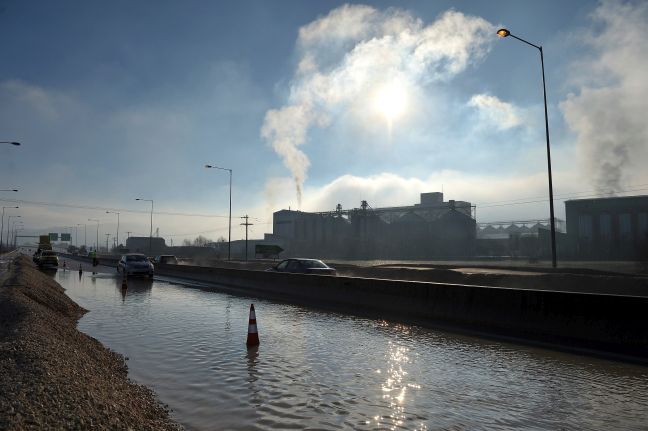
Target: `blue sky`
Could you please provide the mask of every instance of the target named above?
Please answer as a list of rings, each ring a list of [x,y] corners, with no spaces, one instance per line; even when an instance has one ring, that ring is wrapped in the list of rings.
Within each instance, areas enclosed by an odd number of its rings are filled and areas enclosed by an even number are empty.
[[[500,201],[546,197],[546,165],[538,52],[512,39],[499,39],[492,30],[504,25],[516,34],[544,47],[556,191],[557,195],[640,191],[648,182],[643,167],[648,132],[638,112],[645,108],[648,90],[640,72],[648,61],[647,50],[635,41],[646,39],[648,16],[645,2],[389,1],[354,3],[332,1],[130,2],[51,2],[7,1],[0,2],[0,47],[4,60],[0,72],[0,139],[22,141],[23,147],[0,147],[0,189],[19,188],[19,193],[0,192],[0,198],[24,200],[19,211],[26,226],[38,229],[87,223],[88,218],[101,218],[101,233],[115,231],[115,219],[100,208],[122,208],[121,229],[148,235],[147,207],[134,198],[154,199],[157,213],[154,223],[162,236],[174,235],[174,243],[203,231],[211,238],[226,234],[226,218],[189,216],[180,214],[227,215],[227,173],[201,168],[206,162],[234,169],[233,216],[254,216],[253,237],[270,231],[271,211],[287,207],[326,211],[339,202],[347,209],[366,199],[374,207],[415,203],[419,192],[445,190],[446,198],[476,202],[480,221],[547,218],[547,203],[499,206]],[[93,207],[89,209],[37,205],[33,201]],[[296,192],[295,176],[303,192],[301,204]],[[244,235],[236,219],[234,239]],[[392,94],[385,107],[380,104],[384,94]],[[562,201],[557,202],[558,216],[562,214]]]

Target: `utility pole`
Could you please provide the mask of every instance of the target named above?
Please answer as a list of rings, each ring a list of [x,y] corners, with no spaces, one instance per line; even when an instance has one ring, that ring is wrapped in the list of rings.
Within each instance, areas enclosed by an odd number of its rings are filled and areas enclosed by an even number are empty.
[[[109,233],[104,234],[106,235],[106,252],[109,253],[109,246],[108,244],[110,235],[112,234]]]
[[[248,259],[248,227],[254,224],[248,222],[249,215],[248,217],[247,213],[246,215],[240,218],[245,219],[245,223],[241,223],[241,225],[244,225],[246,233],[245,238],[245,258],[246,262]]]

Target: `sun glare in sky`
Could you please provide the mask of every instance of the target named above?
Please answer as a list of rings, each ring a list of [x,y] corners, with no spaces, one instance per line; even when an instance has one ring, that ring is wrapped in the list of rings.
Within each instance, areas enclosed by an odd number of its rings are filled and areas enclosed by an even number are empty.
[[[378,113],[383,116],[387,123],[390,130],[391,130],[394,121],[403,116],[407,109],[407,92],[404,86],[397,82],[391,82],[380,86],[375,95],[374,106]]]

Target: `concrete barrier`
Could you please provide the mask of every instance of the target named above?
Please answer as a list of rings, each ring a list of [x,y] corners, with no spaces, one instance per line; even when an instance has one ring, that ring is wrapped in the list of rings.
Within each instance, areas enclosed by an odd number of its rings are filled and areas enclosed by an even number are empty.
[[[217,289],[328,309],[347,311],[357,314],[420,324],[425,326],[453,328],[474,333],[487,334],[561,346],[571,349],[596,351],[612,356],[616,355],[642,362],[648,362],[648,320],[645,316],[648,309],[648,297],[578,293],[465,285],[363,278],[322,276],[217,268],[157,264],[156,274],[187,279],[217,285]]]

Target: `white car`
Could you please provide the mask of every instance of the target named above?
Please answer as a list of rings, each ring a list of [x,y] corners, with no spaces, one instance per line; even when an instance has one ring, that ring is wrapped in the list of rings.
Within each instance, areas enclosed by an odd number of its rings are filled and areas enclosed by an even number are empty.
[[[151,279],[154,274],[154,266],[144,254],[134,253],[130,253],[122,256],[117,265],[117,272],[129,275],[148,275]]]

